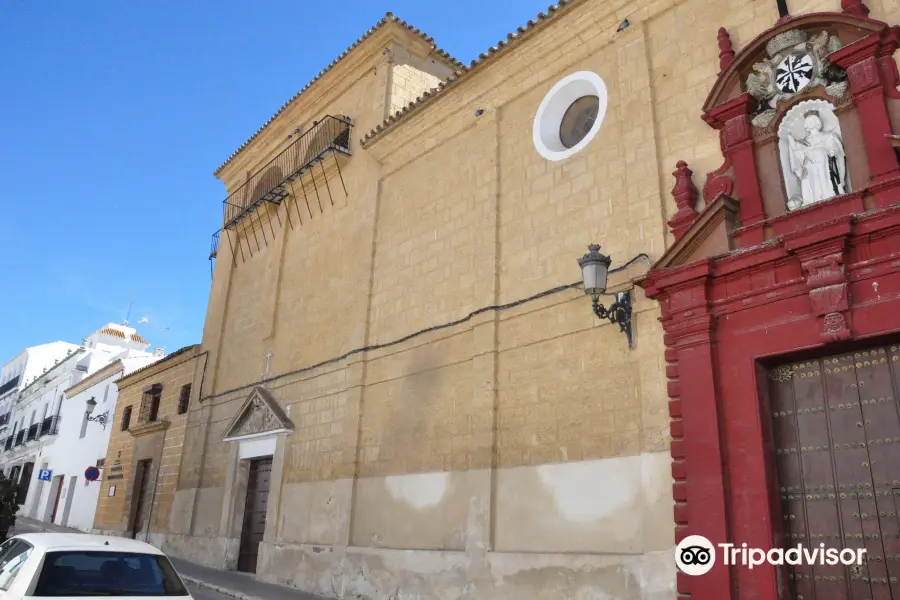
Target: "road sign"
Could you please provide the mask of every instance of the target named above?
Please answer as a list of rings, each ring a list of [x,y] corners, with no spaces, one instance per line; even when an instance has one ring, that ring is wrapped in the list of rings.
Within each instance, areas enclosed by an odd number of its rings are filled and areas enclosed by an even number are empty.
[[[41,469],[38,473],[38,480],[45,481],[51,481],[52,470]]]
[[[96,481],[100,476],[100,472],[98,468],[94,466],[90,466],[85,470],[84,477],[89,481]]]

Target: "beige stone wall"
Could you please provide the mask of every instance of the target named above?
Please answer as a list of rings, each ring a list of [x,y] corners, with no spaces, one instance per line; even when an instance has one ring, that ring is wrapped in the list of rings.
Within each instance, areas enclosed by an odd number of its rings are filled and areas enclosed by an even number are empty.
[[[177,486],[185,437],[187,414],[178,415],[178,407],[182,386],[194,383],[200,348],[198,344],[117,381],[119,393],[115,412],[108,426],[112,428],[94,526],[97,530],[123,532],[128,530],[136,461],[145,458],[153,460],[150,485],[154,486],[151,520],[151,530],[167,530]],[[139,425],[140,406],[144,387],[159,383],[163,386],[157,421],[169,423],[165,429],[136,437],[133,432]],[[129,431],[122,429],[124,411],[129,405],[132,409]],[[109,496],[109,486],[116,486],[115,495]],[[121,479],[109,479],[110,475],[123,474]],[[197,395],[195,390],[190,402],[196,403]],[[115,472],[111,467],[122,467]]]
[[[657,259],[670,241],[665,222],[674,211],[671,173],[680,158],[689,162],[700,188],[707,172],[720,166],[718,135],[699,119],[701,106],[718,72],[717,29],[725,25],[738,49],[778,20],[775,3],[659,0],[649,3],[580,0],[558,14],[363,149],[357,139],[431,83],[420,47],[403,59],[398,49],[415,42],[394,36],[355,50],[340,69],[342,85],[317,91],[249,147],[222,176],[231,190],[278,149],[291,125],[338,112],[354,117],[353,156],[340,162],[347,189],[291,231],[284,214],[266,249],[235,265],[224,241],[217,262],[202,345],[209,354],[203,406],[192,409],[177,491],[168,523],[166,549],[214,564],[228,564],[239,535],[233,527],[238,459],[223,433],[253,386],[261,381],[270,354],[270,378],[264,383],[294,423],[293,433],[280,439],[272,477],[275,497],[260,558],[260,576],[328,596],[385,599],[400,595],[427,598],[670,598],[674,595],[673,528],[663,347],[657,307],[635,290],[635,347],[629,350],[618,328],[593,316],[589,300],[575,288],[320,366],[357,348],[392,342],[417,331],[460,319],[479,308],[516,301],[581,278],[576,261],[590,241],[600,242],[616,268],[642,252]],[[532,145],[532,117],[545,94],[560,78],[580,69],[601,75],[609,91],[609,109],[598,135],[582,152],[559,164],[543,160]],[[649,265],[642,260],[610,277],[610,290],[622,290]],[[898,21],[900,9],[892,0],[868,2],[875,18]],[[838,0],[791,3],[793,12],[840,9]],[[615,33],[625,15],[632,27]],[[276,217],[263,211],[260,228]]]
[[[391,69],[391,100],[390,109],[391,113],[395,113],[410,103],[415,101],[426,91],[436,88],[444,78],[428,72],[410,64],[396,64]]]

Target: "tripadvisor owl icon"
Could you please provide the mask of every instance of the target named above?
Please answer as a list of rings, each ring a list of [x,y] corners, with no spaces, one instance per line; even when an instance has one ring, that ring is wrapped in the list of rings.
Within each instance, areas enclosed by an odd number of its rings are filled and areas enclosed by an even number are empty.
[[[696,576],[702,575],[710,571],[715,563],[715,549],[713,545],[707,538],[697,535],[686,536],[677,546],[675,558],[677,567],[687,575]]]

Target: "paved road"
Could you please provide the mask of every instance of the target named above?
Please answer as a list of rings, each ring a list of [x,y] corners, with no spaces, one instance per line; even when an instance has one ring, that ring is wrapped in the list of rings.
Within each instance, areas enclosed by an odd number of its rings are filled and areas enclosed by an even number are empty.
[[[225,595],[209,589],[188,584],[187,587],[189,592],[194,599],[199,600],[235,600],[233,597]]]

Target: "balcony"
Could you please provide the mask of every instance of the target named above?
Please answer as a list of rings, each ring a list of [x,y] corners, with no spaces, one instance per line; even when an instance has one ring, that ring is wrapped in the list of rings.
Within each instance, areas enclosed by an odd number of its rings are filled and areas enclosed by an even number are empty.
[[[43,437],[49,435],[56,435],[58,432],[60,418],[58,414],[44,419],[40,425],[39,437]]]
[[[39,422],[30,426],[27,431],[27,442],[33,441],[37,439],[40,426]]]
[[[25,442],[25,429],[21,430],[16,434],[15,441],[14,445],[17,447],[23,445]]]
[[[17,376],[11,379],[2,385],[0,385],[0,396],[13,389],[17,386],[20,378],[19,374]]]
[[[272,204],[276,209],[289,194],[299,203],[302,197],[307,212],[312,219],[311,203],[317,202],[321,212],[323,198],[333,199],[330,186],[323,162],[329,154],[333,155],[342,186],[344,185],[337,154],[350,155],[349,145],[350,141],[351,121],[348,117],[328,115],[301,134],[282,152],[269,162],[224,200],[224,228],[214,234],[210,254],[210,260],[216,258],[221,231],[234,229],[241,222],[252,217],[263,204]],[[300,208],[295,205],[297,217],[302,225],[303,220]],[[293,228],[293,221],[288,210],[286,217]],[[258,227],[262,229],[262,221],[257,214]],[[313,171],[315,166],[320,164],[321,170]],[[262,248],[255,239],[257,251]],[[253,253],[248,240],[248,252]],[[271,220],[269,226],[274,236]],[[251,228],[255,238],[256,229]]]

